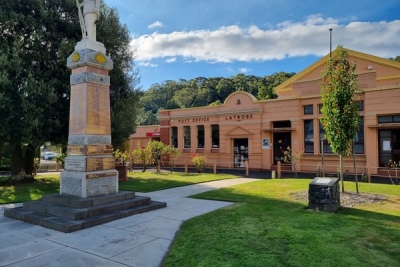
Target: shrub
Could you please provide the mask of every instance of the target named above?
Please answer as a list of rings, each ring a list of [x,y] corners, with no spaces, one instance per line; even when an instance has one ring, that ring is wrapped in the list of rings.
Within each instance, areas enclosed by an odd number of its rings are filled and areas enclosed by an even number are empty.
[[[207,163],[208,161],[206,156],[204,154],[204,156],[197,154],[192,154],[192,161],[198,173],[199,173],[203,172],[204,168],[208,167],[207,166]]]

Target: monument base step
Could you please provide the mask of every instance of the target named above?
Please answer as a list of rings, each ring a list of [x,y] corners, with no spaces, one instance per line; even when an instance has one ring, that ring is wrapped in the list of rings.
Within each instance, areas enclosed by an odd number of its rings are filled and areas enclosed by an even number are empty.
[[[67,233],[76,231],[105,223],[133,215],[138,214],[157,209],[166,207],[168,205],[164,202],[153,201],[148,197],[144,197],[136,196],[134,192],[125,191],[121,191],[115,194],[87,198],[83,199],[71,196],[57,195],[56,194],[43,196],[41,200],[25,202],[22,207],[7,209],[4,210],[4,216],[10,218],[15,219]]]

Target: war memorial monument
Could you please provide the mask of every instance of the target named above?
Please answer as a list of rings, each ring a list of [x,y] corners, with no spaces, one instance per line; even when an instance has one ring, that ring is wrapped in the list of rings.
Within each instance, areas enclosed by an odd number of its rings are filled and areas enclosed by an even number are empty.
[[[166,207],[166,203],[153,201],[149,198],[136,196],[134,192],[119,191],[118,184],[118,173],[115,167],[115,160],[111,143],[110,100],[110,78],[108,74],[113,67],[113,62],[106,54],[106,50],[103,44],[96,41],[96,22],[100,14],[100,0],[85,0],[81,3],[77,0],[77,4],[82,35],[82,40],[76,44],[75,51],[67,58],[67,67],[72,70],[70,81],[71,88],[68,144],[64,170],[61,174],[60,183],[60,194],[44,195],[41,200],[26,202],[22,207],[5,210],[4,216],[28,222],[64,232],[72,232],[128,216],[159,208]]]

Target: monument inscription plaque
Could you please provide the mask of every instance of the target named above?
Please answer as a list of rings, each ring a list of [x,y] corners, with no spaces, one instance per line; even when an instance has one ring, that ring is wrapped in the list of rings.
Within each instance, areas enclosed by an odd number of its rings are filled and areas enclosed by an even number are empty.
[[[67,155],[85,155],[85,146],[83,145],[71,145],[67,146]]]
[[[115,159],[112,157],[104,157],[98,158],[88,157],[90,158],[86,158],[86,171],[91,171],[106,170],[115,169]]]
[[[112,145],[87,145],[86,148],[86,154],[89,155],[96,155],[107,154],[111,154],[113,153],[113,149]]]
[[[338,184],[339,179],[335,178],[329,178],[315,177],[309,185],[309,189],[308,200],[309,200],[308,207],[310,209],[321,211],[331,212],[335,212],[339,211],[340,207],[340,199],[339,182]]]

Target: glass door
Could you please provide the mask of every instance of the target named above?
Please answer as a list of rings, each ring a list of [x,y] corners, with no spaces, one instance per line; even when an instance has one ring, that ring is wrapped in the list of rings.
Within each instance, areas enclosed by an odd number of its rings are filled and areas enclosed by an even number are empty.
[[[283,158],[284,152],[288,147],[289,145],[291,148],[291,132],[277,132],[273,134],[273,146],[274,160],[273,164],[277,164],[277,160],[283,162]]]
[[[234,162],[234,167],[237,168],[244,168],[245,166],[245,161],[248,160],[248,139],[246,138],[242,139],[235,139],[233,140]]]
[[[400,129],[395,129],[393,130],[379,130],[379,165],[380,167],[384,167],[388,164],[389,160],[394,160],[397,164],[400,160]]]

